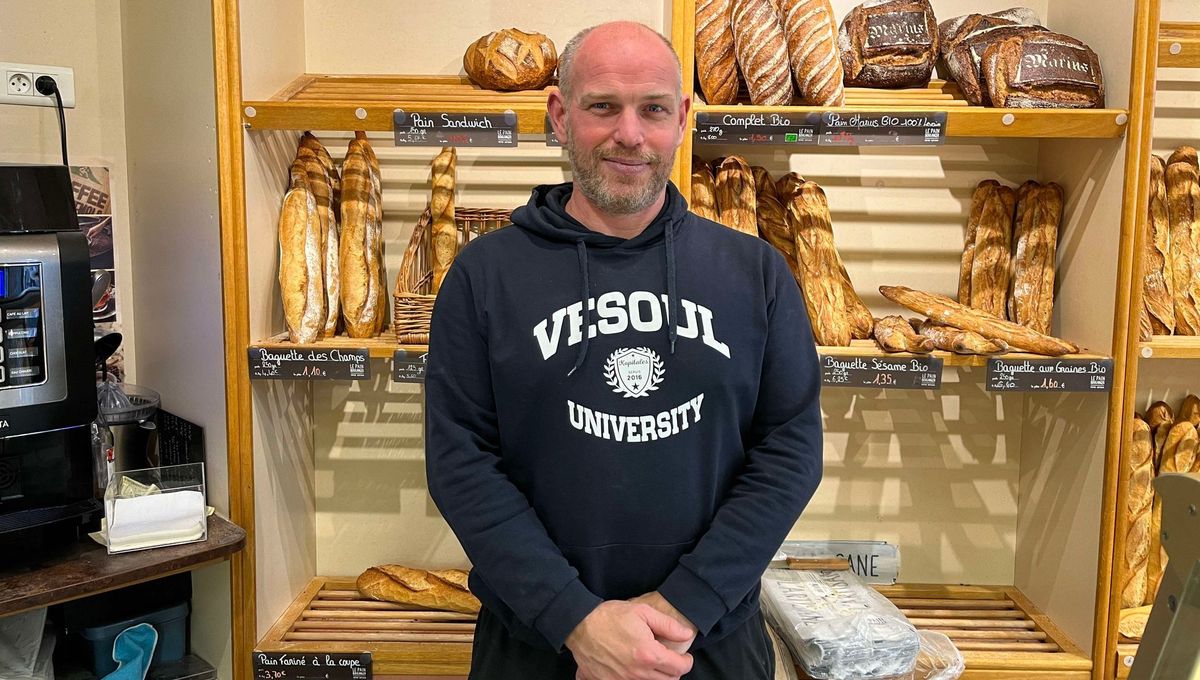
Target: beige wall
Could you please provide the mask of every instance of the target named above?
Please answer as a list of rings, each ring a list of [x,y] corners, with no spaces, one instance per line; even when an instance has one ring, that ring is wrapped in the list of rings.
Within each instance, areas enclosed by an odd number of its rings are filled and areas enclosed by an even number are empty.
[[[71,165],[109,166],[114,215],[113,228],[117,291],[118,316],[123,328],[128,381],[137,381],[133,305],[136,295],[132,279],[130,212],[126,148],[120,0],[0,0],[0,61],[73,67],[77,107],[66,111],[69,158]],[[0,163],[61,164],[57,116],[54,108],[0,105]]]

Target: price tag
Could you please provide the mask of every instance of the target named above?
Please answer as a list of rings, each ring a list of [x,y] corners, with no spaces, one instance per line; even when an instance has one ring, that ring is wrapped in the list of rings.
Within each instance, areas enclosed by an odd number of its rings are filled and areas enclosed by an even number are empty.
[[[870,584],[893,584],[897,582],[901,563],[899,547],[882,541],[852,541],[842,540],[826,541],[788,540],[783,542],[781,549],[788,557],[834,556],[847,559],[853,572]]]
[[[372,680],[372,653],[286,652],[264,652],[254,651],[253,656],[253,676],[255,680]]]
[[[880,357],[876,356],[835,356],[821,355],[822,384],[826,386],[849,387],[871,387],[901,389],[940,389],[944,361],[941,357],[919,356]]]
[[[1108,392],[1111,388],[1113,359],[1012,359],[990,358],[987,364],[986,389],[990,391],[1059,392]]]
[[[249,352],[250,379],[313,380],[365,380],[370,378],[370,355],[366,348],[347,349],[337,348],[276,348],[250,347]]]
[[[406,112],[400,108],[393,111],[395,146],[436,146],[479,147],[517,147],[517,115],[510,110],[497,114],[479,113],[423,112]]]
[[[544,129],[546,141],[545,142],[547,146],[556,147],[561,147],[562,145],[553,128],[548,113],[544,119]]]
[[[822,117],[818,144],[824,146],[878,146],[901,145],[940,145],[944,143],[947,112],[869,113],[825,112]]]
[[[393,361],[393,381],[404,383],[425,383],[426,365],[428,353],[412,353],[401,349],[394,352]]]
[[[696,115],[697,128],[696,133],[697,141],[707,143],[782,145],[815,145],[821,121],[819,113],[715,113],[701,112]]]

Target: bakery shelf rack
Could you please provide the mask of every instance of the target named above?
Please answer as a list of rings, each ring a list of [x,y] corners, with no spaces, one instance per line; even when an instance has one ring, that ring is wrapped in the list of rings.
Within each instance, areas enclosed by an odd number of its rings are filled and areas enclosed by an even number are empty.
[[[1151,340],[1139,342],[1139,356],[1143,359],[1200,359],[1200,337],[1192,336],[1153,336]]]
[[[1200,67],[1200,22],[1164,22],[1160,23],[1159,36],[1158,63],[1159,67],[1178,67],[1191,68]]]
[[[247,100],[242,104],[242,121],[249,130],[346,130],[393,131],[393,111],[398,108],[408,111],[433,111],[483,113],[503,113],[510,110],[517,114],[519,133],[544,133],[547,89],[506,93],[481,89],[464,77],[403,75],[345,75],[305,74],[298,77],[268,100]]]

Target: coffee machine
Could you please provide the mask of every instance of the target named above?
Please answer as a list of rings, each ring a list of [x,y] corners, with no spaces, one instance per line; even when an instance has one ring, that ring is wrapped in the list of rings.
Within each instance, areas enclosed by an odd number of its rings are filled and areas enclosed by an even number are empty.
[[[90,426],[97,415],[89,252],[85,236],[79,229],[68,168],[64,166],[0,166],[0,431],[0,559],[40,552],[77,539],[80,527],[92,520],[101,507],[95,497]]]

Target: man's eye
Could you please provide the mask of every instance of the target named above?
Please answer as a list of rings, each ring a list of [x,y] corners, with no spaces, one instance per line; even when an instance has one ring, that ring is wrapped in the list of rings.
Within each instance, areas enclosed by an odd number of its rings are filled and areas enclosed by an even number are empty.
[[[667,109],[661,105],[657,104],[652,104],[647,107],[651,113],[663,113],[667,111]]]
[[[598,102],[590,105],[589,108],[593,110],[606,110],[611,106],[607,103],[603,102]]]

